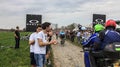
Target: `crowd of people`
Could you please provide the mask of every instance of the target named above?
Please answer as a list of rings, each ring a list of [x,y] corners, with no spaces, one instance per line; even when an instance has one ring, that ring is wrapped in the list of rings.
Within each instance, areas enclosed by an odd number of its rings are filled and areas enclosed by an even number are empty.
[[[83,48],[86,47],[92,47],[92,50],[95,51],[103,50],[106,45],[112,43],[116,42],[120,42],[120,30],[118,29],[116,29],[116,22],[113,20],[109,20],[104,24],[106,25],[101,24],[97,24],[92,28],[94,29],[89,29],[85,27],[81,27],[78,31],[68,30],[63,31],[63,30],[61,31],[59,35],[62,35],[64,32],[65,37],[70,40],[72,41],[70,42],[74,42],[75,38],[77,38],[77,40],[78,44],[83,46]],[[85,61],[84,59],[85,63],[85,67],[90,67],[90,63],[91,63],[89,60],[89,54],[90,53],[86,52],[84,54]],[[95,63],[94,59],[92,63]],[[58,35],[57,33],[56,35]]]
[[[92,33],[92,30],[91,29],[87,29],[87,27],[80,27],[82,28],[76,31],[72,30],[60,30],[59,32],[57,31],[56,33],[57,39],[59,35],[61,39],[62,37],[63,39],[63,37],[71,41],[71,42],[75,42],[75,39],[77,39],[77,43],[80,45],[82,41],[86,41]]]
[[[56,31],[56,38],[57,40],[59,35],[61,39],[62,37],[63,39],[63,37],[71,40],[71,42],[74,42],[74,39],[77,38],[78,45],[79,44],[80,44],[84,47],[92,47],[94,51],[99,50],[100,50],[104,49],[105,45],[109,44],[110,43],[116,42],[120,42],[120,33],[116,31],[116,22],[113,20],[108,20],[105,24],[105,26],[101,25],[102,24],[97,24],[94,26],[94,30],[89,29],[85,27],[81,27],[78,31],[68,30]],[[32,67],[45,67],[45,65],[46,61],[50,62],[48,61],[50,60],[45,60],[49,58],[50,54],[50,45],[58,43],[57,42],[56,40],[51,39],[53,34],[51,26],[51,24],[47,22],[43,23],[40,27],[40,25],[36,27],[36,32],[32,33],[30,36],[29,41],[30,47],[30,51],[31,63]],[[89,60],[88,55],[90,55],[86,52],[84,53],[85,63],[86,67],[90,67],[90,62],[87,60]]]

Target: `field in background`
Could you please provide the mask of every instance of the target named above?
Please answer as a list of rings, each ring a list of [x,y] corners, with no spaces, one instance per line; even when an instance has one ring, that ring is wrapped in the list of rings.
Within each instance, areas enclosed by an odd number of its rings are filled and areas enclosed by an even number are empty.
[[[20,43],[20,48],[18,49],[14,49],[15,43],[14,37],[14,33],[12,32],[0,32],[0,67],[30,67],[30,62],[29,55],[30,57],[29,52],[29,48],[28,41],[26,40],[21,40]],[[21,32],[21,36],[24,36],[30,33],[26,32]]]
[[[0,32],[0,67],[30,67],[30,56],[29,51],[30,53],[29,49],[28,40],[21,40],[20,43],[20,48],[18,49],[14,49],[15,44],[14,33],[15,32]],[[54,63],[53,62],[53,58],[52,47],[51,49],[51,54],[50,58],[51,62],[51,65],[47,65],[47,67],[53,67]],[[21,36],[21,37],[25,36],[29,34],[29,35],[32,33],[28,32],[20,32]]]

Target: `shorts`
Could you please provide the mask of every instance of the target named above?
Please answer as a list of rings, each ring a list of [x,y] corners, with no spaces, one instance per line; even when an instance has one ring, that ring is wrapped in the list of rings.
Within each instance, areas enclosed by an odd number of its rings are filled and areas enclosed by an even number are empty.
[[[65,35],[60,35],[61,40],[62,39],[65,38]]]
[[[30,54],[30,61],[31,65],[36,65],[36,62],[34,57],[34,53],[32,51]]]
[[[47,45],[46,48],[46,55],[50,50],[50,45]]]

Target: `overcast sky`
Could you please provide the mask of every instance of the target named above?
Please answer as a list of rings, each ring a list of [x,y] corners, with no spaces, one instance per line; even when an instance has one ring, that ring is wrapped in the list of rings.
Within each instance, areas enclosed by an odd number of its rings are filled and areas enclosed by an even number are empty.
[[[7,29],[11,28],[15,28],[16,26],[20,26],[21,29],[25,27],[26,21],[26,14],[37,14],[42,15],[42,22],[47,21],[51,22],[52,23],[56,23],[60,26],[65,26],[72,23],[79,23],[83,25],[87,25],[91,23],[92,23],[92,14],[96,13],[97,14],[103,14],[107,15],[107,19],[109,19],[120,20],[120,0],[0,0],[0,28],[7,28]]]

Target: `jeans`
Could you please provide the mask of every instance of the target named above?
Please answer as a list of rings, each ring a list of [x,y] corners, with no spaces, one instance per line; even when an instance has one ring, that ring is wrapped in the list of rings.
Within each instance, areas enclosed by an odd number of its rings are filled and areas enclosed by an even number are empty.
[[[36,62],[37,67],[44,67],[45,63],[45,54],[34,54],[34,55]]]

